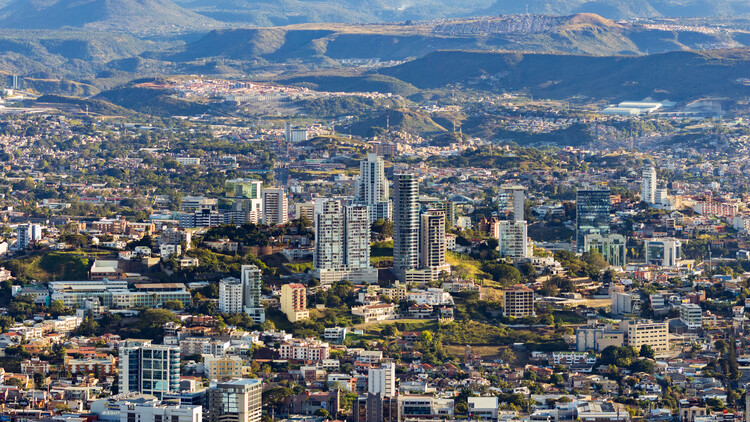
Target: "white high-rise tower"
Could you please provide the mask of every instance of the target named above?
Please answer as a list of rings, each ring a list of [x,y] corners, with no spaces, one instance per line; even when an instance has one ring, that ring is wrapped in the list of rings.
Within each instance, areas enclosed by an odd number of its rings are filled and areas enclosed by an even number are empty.
[[[654,167],[649,167],[644,169],[642,174],[641,191],[641,200],[646,202],[649,204],[654,204],[656,195],[657,185],[657,176],[656,171]]]
[[[355,187],[356,188],[355,197],[358,203],[366,204],[369,208],[370,218],[370,224],[379,219],[391,219],[392,212],[389,197],[388,184],[385,175],[383,159],[374,153],[368,153],[366,160],[360,161],[360,176]]]

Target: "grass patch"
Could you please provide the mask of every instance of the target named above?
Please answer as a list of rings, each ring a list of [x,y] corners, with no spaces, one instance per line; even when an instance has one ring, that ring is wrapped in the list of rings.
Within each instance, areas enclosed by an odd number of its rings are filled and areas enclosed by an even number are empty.
[[[311,262],[306,262],[302,263],[298,263],[286,264],[283,265],[293,273],[303,273],[307,271],[308,270],[312,271],[313,267],[313,263]]]
[[[469,278],[492,281],[491,276],[481,270],[481,262],[467,255],[450,251],[447,251],[446,258],[446,262],[451,265],[451,267],[463,268],[467,271]],[[487,281],[483,281],[483,285],[486,285]]]
[[[371,244],[371,249],[370,254],[371,258],[376,257],[388,257],[392,259],[393,255],[393,240],[389,241],[377,242]]]
[[[574,312],[572,311],[556,311],[552,313],[555,321],[567,324],[584,324],[587,322],[586,318],[582,317]]]

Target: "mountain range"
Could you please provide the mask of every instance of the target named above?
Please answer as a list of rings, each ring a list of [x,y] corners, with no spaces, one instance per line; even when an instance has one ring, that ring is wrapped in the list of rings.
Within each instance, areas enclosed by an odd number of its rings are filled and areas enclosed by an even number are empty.
[[[750,13],[750,3],[746,0],[462,0],[176,0],[62,0],[0,0],[0,28],[50,29],[71,28],[82,28],[90,30],[112,30],[143,34],[188,31],[204,31],[208,29],[240,25],[265,26],[280,26],[305,23],[374,23],[431,20],[485,15],[492,16],[515,14],[547,14],[560,16],[581,13],[594,13],[610,19],[621,19],[665,17],[698,17],[717,16],[734,17]]]

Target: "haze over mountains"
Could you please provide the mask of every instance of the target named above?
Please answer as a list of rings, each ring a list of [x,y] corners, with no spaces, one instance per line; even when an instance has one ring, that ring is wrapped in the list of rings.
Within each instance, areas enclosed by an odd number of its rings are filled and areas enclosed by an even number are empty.
[[[497,0],[322,0],[315,1],[293,0],[161,0],[0,0],[0,28],[54,29],[67,28],[78,28],[140,32],[170,32],[184,30],[201,30],[230,25],[277,26],[304,23],[371,23],[422,20],[488,15],[521,14],[525,13],[563,15],[582,13],[595,13],[609,19],[623,19],[666,16],[680,17],[735,16],[750,13],[750,2],[743,0]]]

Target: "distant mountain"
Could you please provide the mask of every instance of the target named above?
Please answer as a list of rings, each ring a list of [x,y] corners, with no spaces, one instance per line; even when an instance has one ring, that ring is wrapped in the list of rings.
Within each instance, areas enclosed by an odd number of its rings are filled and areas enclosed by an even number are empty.
[[[641,56],[617,56],[601,57],[559,54],[537,54],[449,51],[438,51],[416,60],[393,67],[379,70],[380,74],[393,77],[422,89],[444,87],[449,84],[459,84],[469,87],[500,92],[528,92],[536,97],[549,98],[567,98],[578,95],[601,99],[619,100],[650,97],[658,99],[687,100],[710,96],[740,98],[750,97],[750,85],[746,83],[747,70],[750,66],[750,48],[704,52],[674,52]]]
[[[357,23],[392,22],[411,20],[426,20],[484,15],[500,15],[524,13],[566,15],[577,13],[595,13],[611,19],[626,19],[640,17],[688,17],[733,16],[750,13],[750,3],[746,0],[394,0],[175,0],[181,5],[209,17],[226,22],[241,22],[264,26],[277,26],[304,23],[329,23],[334,22]]]
[[[135,33],[167,33],[188,30],[205,30],[214,28],[217,22],[207,17],[185,9],[168,0],[12,0],[0,10],[0,28],[39,29],[82,28],[90,30],[114,30]]]

